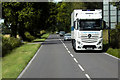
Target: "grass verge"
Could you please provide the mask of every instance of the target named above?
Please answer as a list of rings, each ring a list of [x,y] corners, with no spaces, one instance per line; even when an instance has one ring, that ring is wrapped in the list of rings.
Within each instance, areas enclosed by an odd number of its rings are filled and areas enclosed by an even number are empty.
[[[2,78],[17,78],[21,72],[26,66],[31,59],[34,55],[40,46],[40,44],[26,44],[22,45],[22,46],[15,49],[9,54],[4,57],[3,56],[2,63]]]
[[[114,49],[109,46],[108,41],[108,30],[103,30],[103,46],[104,44],[103,48],[104,46],[104,51],[109,54],[114,56],[118,58],[120,58],[120,49]]]
[[[107,54],[108,53],[118,58],[120,58],[120,49],[116,49],[110,48],[107,50]]]
[[[2,78],[17,78],[22,71],[26,66],[31,59],[34,55],[40,46],[40,44],[26,44],[29,42],[25,42],[27,43],[23,43],[25,44],[11,51],[9,54],[2,58],[2,61],[1,60],[0,62],[2,62],[2,71],[0,69],[0,73],[2,73]],[[36,39],[33,41],[37,41],[41,42],[45,41],[46,37],[47,39],[49,35],[49,33],[47,33],[43,35],[42,34],[41,39]]]
[[[2,79],[2,58],[0,56],[0,80]]]
[[[38,38],[34,40],[32,41],[34,42],[42,42],[46,40],[44,39],[47,39],[49,35],[49,33],[45,33],[47,34],[44,34],[40,37],[42,38]]]
[[[49,34],[50,33],[45,33],[47,34],[44,34],[40,37],[42,38],[46,38],[44,39],[48,38]]]
[[[46,39],[42,39],[36,38],[38,39],[33,40],[33,42],[44,42],[45,40]]]

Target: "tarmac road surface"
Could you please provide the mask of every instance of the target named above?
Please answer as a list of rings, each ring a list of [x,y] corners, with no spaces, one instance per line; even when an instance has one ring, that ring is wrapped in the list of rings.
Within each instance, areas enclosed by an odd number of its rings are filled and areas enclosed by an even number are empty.
[[[23,79],[27,78],[26,79],[30,80],[30,78],[34,80],[36,79],[40,80],[44,79],[57,80],[55,79],[64,80],[101,80],[119,80],[118,77],[120,76],[119,73],[120,70],[119,69],[120,65],[119,67],[120,60],[119,60],[115,58],[110,56],[103,52],[104,53],[96,52],[92,52],[88,51],[84,52],[77,51],[79,52],[75,52],[72,47],[71,41],[64,41],[63,38],[56,34],[53,34],[49,36],[49,37],[42,45],[31,61],[29,63],[27,66],[19,76],[18,78]]]

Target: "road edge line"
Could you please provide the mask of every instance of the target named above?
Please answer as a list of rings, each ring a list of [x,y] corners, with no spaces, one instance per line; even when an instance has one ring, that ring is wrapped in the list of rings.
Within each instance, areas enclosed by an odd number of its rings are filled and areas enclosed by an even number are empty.
[[[108,53],[103,53],[115,59],[120,60],[120,59]]]
[[[17,78],[16,80],[22,77],[22,76],[27,69],[33,61],[38,54],[41,49],[43,45],[41,45],[35,54],[32,58],[27,65],[20,74]]]

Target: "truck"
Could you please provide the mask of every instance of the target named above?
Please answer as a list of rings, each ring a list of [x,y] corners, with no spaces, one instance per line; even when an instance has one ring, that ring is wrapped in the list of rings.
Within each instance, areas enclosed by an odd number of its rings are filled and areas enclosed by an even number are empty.
[[[105,27],[105,22],[102,18],[102,9],[87,10],[79,9],[75,9],[71,14],[71,37],[72,45],[75,50],[100,50],[100,52],[103,48],[103,30]]]

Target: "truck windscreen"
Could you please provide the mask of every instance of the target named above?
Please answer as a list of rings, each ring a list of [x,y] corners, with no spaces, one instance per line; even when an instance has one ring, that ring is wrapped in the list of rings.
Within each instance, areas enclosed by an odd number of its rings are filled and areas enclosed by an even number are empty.
[[[80,30],[98,30],[102,29],[101,22],[103,22],[99,19],[95,20],[80,20],[79,24]]]

